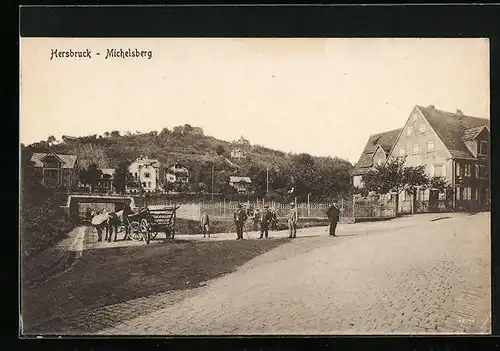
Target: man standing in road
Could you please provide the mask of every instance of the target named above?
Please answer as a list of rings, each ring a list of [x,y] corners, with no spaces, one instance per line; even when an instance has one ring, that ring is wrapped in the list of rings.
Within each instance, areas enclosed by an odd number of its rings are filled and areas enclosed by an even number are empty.
[[[206,211],[205,211],[202,216],[200,222],[202,229],[204,239],[205,238],[207,234],[210,239],[209,223],[209,217]]]
[[[329,220],[330,225],[329,232],[329,236],[335,237],[336,235],[335,233],[337,224],[339,220],[339,216],[340,212],[338,208],[336,203],[333,203],[328,209],[326,213]]]
[[[264,235],[267,240],[268,236],[269,226],[272,219],[272,215],[270,211],[269,210],[269,206],[265,204],[264,209],[264,210],[261,215],[260,227],[260,231],[261,231],[259,239],[262,239]]]
[[[238,208],[236,212],[234,214],[234,219],[236,227],[237,236],[237,240],[242,240],[243,238],[243,230],[244,224],[247,219],[247,215],[245,210],[243,210],[242,205],[238,203]]]
[[[288,223],[289,229],[290,235],[289,233],[289,238],[296,238],[297,226],[298,217],[298,213],[295,207],[295,203],[291,202],[290,205],[291,206],[290,210],[288,214]]]

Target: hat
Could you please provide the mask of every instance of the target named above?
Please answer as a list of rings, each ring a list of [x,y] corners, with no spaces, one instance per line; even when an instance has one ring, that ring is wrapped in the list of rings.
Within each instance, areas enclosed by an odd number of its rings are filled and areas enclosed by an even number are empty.
[[[238,208],[242,208],[242,205],[240,204],[237,205]]]
[[[295,206],[295,204],[296,203],[292,202],[291,201],[290,206]]]

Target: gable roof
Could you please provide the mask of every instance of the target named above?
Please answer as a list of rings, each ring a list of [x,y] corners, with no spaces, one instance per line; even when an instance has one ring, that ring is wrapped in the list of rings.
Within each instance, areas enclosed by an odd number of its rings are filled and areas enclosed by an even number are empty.
[[[77,158],[77,156],[73,155],[55,154],[54,152],[54,155],[62,161],[62,168],[69,169],[74,169],[76,164]],[[47,156],[53,154],[52,152],[47,152],[49,153],[33,153],[31,159],[31,160],[34,164],[35,167],[43,167],[43,163],[42,160]]]
[[[233,183],[238,183],[242,182],[251,183],[251,181],[250,177],[244,177],[234,176],[230,176],[230,182]]]
[[[432,107],[415,106],[422,114],[450,152],[453,158],[469,158],[474,157],[463,140],[474,140],[464,138],[475,138],[485,125],[489,131],[490,120],[485,118],[481,118],[463,115],[463,114],[452,113],[436,109]]]
[[[386,155],[390,152],[400,133],[403,128],[399,128],[385,132],[376,134],[370,136],[360,157],[357,164],[352,172],[352,175],[361,175],[366,174],[373,165],[373,157],[376,151],[379,147],[382,148]]]

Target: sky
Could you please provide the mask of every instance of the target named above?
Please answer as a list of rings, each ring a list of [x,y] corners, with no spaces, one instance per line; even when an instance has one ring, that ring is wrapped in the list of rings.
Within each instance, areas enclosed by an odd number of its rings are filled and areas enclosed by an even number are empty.
[[[460,108],[466,115],[489,118],[489,39],[330,39],[326,38],[302,39],[167,38],[127,39],[22,38],[20,46],[20,142],[26,144],[46,139],[50,134],[59,139],[62,135],[79,136],[98,134],[113,130],[146,132],[186,124],[202,127],[205,134],[229,141],[236,140],[242,135],[252,143],[287,152],[299,153],[303,152],[318,156],[335,156],[357,162],[369,135],[402,127],[415,105],[435,105],[437,109],[453,112]],[[152,58],[125,58],[105,59],[107,48],[152,50]],[[50,59],[52,50],[90,50],[92,58],[66,58]]]

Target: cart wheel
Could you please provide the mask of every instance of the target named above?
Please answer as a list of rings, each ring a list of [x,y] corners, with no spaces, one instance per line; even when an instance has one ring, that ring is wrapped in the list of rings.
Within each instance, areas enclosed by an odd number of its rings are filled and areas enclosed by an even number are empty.
[[[150,240],[150,234],[148,221],[146,219],[142,219],[140,223],[140,231],[142,235],[142,237],[147,244],[149,244]]]
[[[136,221],[134,221],[130,223],[130,238],[134,241],[141,241],[142,239],[142,234],[140,228],[140,223]]]

